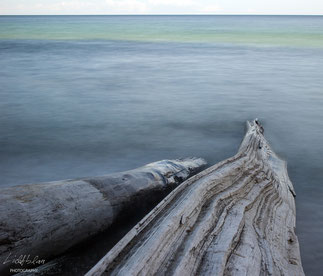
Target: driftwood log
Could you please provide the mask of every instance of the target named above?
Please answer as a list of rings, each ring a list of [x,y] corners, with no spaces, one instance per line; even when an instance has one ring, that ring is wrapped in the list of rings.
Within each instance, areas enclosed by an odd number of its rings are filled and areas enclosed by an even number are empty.
[[[50,258],[65,251],[74,245],[106,229],[114,223],[118,218],[132,215],[134,210],[139,209],[144,206],[148,197],[149,201],[156,199],[155,205],[160,201],[158,194],[168,189],[168,193],[180,183],[204,167],[206,163],[202,158],[188,158],[180,160],[166,160],[152,163],[137,169],[108,175],[100,177],[60,181],[39,184],[10,187],[0,189],[0,275],[6,275],[10,267],[17,267],[17,262],[23,258],[23,264],[41,265]]]
[[[247,124],[248,129],[238,152],[235,156],[213,166],[187,180],[174,190],[103,257],[86,275],[176,275],[180,276],[197,275],[304,275],[301,263],[298,240],[295,234],[295,193],[287,172],[286,164],[273,152],[264,137],[262,127],[256,120]]]

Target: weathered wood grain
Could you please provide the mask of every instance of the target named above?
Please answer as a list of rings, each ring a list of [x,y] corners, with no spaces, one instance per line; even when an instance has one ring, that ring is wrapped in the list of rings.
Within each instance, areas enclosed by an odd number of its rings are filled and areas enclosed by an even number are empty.
[[[213,166],[187,180],[172,192],[139,223],[85,275],[176,275],[180,276],[201,275],[304,275],[301,263],[298,240],[295,234],[295,192],[287,173],[286,164],[271,149],[264,137],[262,127],[257,120],[247,123],[248,129],[238,152],[235,156]]]
[[[39,184],[10,187],[0,189],[0,275],[7,273],[9,267],[18,267],[11,262],[21,256],[29,256],[32,261],[37,255],[40,260],[46,260],[65,251],[74,245],[101,231],[105,230],[121,217],[126,218],[145,205],[148,200],[159,199],[158,194],[166,190],[170,191],[187,178],[201,169],[207,163],[201,158],[189,158],[180,160],[166,160],[152,163],[137,169],[99,177],[60,181]]]

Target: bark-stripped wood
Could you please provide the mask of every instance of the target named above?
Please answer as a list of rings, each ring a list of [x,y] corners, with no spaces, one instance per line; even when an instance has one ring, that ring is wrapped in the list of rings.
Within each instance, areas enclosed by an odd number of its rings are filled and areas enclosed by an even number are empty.
[[[85,275],[176,275],[180,276],[201,275],[304,275],[301,264],[298,240],[295,234],[295,193],[287,172],[286,163],[277,157],[263,136],[263,127],[256,120],[247,123],[248,129],[239,150],[236,155],[209,168],[184,182],[172,192],[139,223]]]
[[[3,275],[9,271],[9,267],[18,267],[12,262],[20,256],[29,256],[32,261],[37,255],[40,260],[46,260],[65,251],[74,245],[101,231],[105,230],[121,217],[126,218],[144,206],[147,198],[151,201],[155,199],[157,205],[160,192],[170,191],[183,181],[204,167],[206,163],[202,158],[189,158],[180,160],[166,160],[152,163],[137,169],[99,177],[60,181],[30,185],[24,185],[0,189],[0,274]]]

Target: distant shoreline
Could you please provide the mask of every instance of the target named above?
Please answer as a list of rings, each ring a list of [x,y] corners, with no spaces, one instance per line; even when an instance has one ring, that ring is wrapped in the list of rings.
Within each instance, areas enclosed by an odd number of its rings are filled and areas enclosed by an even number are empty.
[[[38,17],[45,16],[97,16],[148,16],[201,16],[205,17],[212,16],[240,16],[267,17],[323,17],[323,14],[308,14],[310,15],[303,14],[305,15],[299,14],[265,14],[261,15],[257,14],[9,14],[1,15],[0,13],[0,16],[40,16]]]

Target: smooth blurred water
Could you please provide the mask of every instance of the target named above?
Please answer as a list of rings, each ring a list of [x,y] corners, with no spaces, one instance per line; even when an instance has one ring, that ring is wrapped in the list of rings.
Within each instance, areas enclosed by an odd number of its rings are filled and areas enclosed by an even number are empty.
[[[245,121],[257,117],[264,124],[266,136],[276,152],[288,161],[289,173],[297,193],[297,232],[300,241],[303,265],[307,275],[320,275],[323,270],[323,44],[323,17],[316,16],[113,16],[0,16],[0,186],[5,186],[104,174],[133,168],[160,159],[192,156],[205,157],[211,165],[236,153],[244,133]]]

